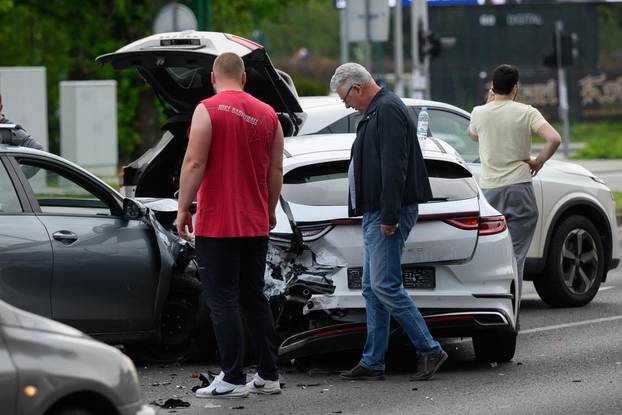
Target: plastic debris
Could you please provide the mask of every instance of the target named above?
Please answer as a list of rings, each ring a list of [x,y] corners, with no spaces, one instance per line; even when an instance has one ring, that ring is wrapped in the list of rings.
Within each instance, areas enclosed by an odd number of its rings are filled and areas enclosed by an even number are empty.
[[[312,383],[308,384],[298,384],[295,386],[305,389],[309,387],[315,387],[320,386],[320,383]]]
[[[151,404],[165,409],[179,408],[190,407],[191,405],[190,403],[176,398],[171,398],[161,403],[157,401],[152,401]]]

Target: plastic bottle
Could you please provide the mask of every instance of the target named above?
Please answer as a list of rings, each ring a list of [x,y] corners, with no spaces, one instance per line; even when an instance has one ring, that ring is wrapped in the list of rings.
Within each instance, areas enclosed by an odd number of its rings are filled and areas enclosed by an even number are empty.
[[[418,116],[417,129],[417,137],[421,146],[423,146],[423,144],[427,138],[427,134],[429,125],[429,115],[426,107],[422,107],[420,111]]]

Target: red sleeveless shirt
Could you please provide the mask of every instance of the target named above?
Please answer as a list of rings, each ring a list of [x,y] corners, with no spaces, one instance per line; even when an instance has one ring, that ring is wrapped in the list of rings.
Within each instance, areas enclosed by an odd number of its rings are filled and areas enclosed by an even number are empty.
[[[212,139],[208,159],[202,181],[198,193],[198,200],[195,230],[195,235],[203,237],[246,237],[267,236],[269,232],[268,177],[270,162],[270,151],[278,124],[277,115],[271,107],[243,91],[226,90],[200,102],[208,111],[212,126]]]

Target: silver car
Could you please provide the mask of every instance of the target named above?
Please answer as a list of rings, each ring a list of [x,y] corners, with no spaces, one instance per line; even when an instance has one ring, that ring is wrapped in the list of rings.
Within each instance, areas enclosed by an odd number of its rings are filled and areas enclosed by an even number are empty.
[[[77,330],[65,325],[16,308],[0,300],[0,410],[2,414],[13,415],[154,415],[155,411],[142,403],[136,370],[131,360],[117,349],[92,339]]]

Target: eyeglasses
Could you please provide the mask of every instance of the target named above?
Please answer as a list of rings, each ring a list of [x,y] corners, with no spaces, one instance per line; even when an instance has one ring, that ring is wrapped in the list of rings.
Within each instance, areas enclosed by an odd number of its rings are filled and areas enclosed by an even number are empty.
[[[349,88],[346,93],[342,99],[342,101],[345,105],[348,97],[353,88],[356,84],[352,84]]]

